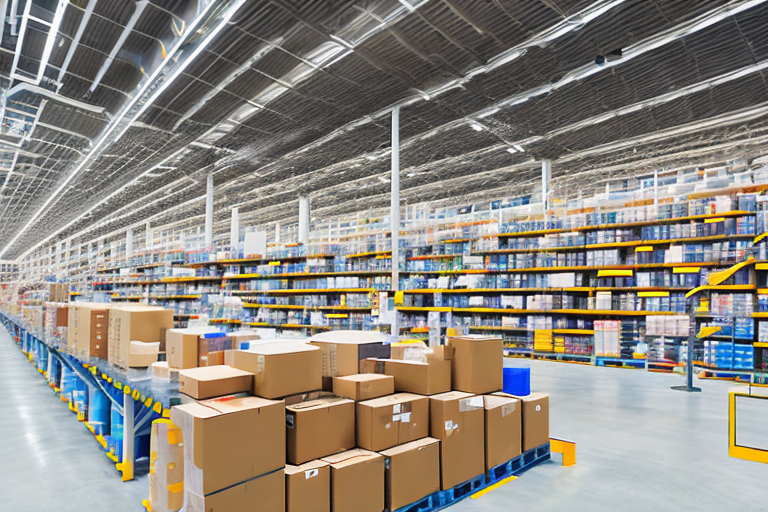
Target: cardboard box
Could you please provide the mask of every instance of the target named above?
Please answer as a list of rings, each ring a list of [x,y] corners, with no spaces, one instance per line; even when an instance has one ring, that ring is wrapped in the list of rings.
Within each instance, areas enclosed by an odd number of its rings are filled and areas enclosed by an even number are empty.
[[[168,420],[154,421],[151,426],[149,486],[149,500],[152,510],[179,511],[183,505],[183,484],[184,468],[183,435],[180,428],[174,425]]]
[[[250,391],[252,387],[253,375],[248,372],[227,366],[222,365],[209,367],[187,369],[179,371],[179,391],[197,399],[203,399]]]
[[[239,331],[229,332],[228,336],[232,338],[233,342],[233,349],[238,350],[247,350],[250,346],[250,342],[260,340],[261,338],[259,334],[254,331],[246,330],[241,330]]]
[[[333,377],[333,393],[339,396],[349,398],[358,402],[389,395],[394,393],[394,377],[387,375],[383,375],[371,373],[367,374],[357,374],[341,377]]]
[[[429,432],[429,399],[423,396],[406,393],[401,393],[357,403],[357,446],[373,451],[379,451],[428,436]]]
[[[99,303],[78,302],[72,304],[67,308],[63,308],[66,313],[66,323],[68,327],[67,334],[67,351],[81,358],[97,357],[104,360],[108,360],[108,314],[109,304]]]
[[[285,463],[284,445],[285,441],[284,402],[252,397],[235,398],[225,397],[220,399],[208,400],[171,407],[171,421],[182,429],[184,440],[184,481],[185,491],[201,497],[283,468]],[[284,502],[284,477],[281,470],[279,480],[273,478],[275,486],[280,488],[280,503]]]
[[[338,330],[321,333],[310,338],[310,343],[322,349],[322,361],[323,389],[329,391],[333,389],[333,377],[345,376],[359,373],[359,361],[369,358],[390,358],[390,348],[383,334],[373,331]]]
[[[520,401],[514,398],[487,394],[484,398],[485,418],[485,462],[487,471],[522,454],[522,406]]]
[[[59,328],[62,327],[68,327],[68,306],[57,306],[56,317],[56,323],[55,327]]]
[[[549,433],[549,395],[544,393],[533,393],[527,396],[521,397],[515,397],[512,395],[505,395],[502,393],[496,393],[496,395],[508,396],[519,399],[522,403],[522,449],[524,452],[538,447],[549,442],[550,438]]]
[[[389,359],[404,360],[420,360],[419,355],[427,351],[428,349],[427,345],[423,342],[397,342],[390,345],[391,354]]]
[[[384,457],[379,454],[365,450],[356,449],[323,458],[331,467],[331,502],[333,512],[381,512],[384,508]]]
[[[453,389],[470,393],[479,394],[493,393],[501,390],[503,386],[503,343],[502,338],[477,335],[469,335],[458,337],[448,337],[448,345],[453,348],[452,381]]]
[[[286,406],[285,418],[287,459],[290,464],[299,465],[317,459],[348,450],[355,447],[355,403],[349,399],[334,397],[317,399]]]
[[[385,459],[385,487],[386,491],[385,498],[386,509],[392,511],[417,502],[427,496],[440,490],[440,441],[428,437],[385,450],[381,452]]]
[[[186,328],[182,329],[168,329],[165,333],[167,359],[170,367],[180,369],[194,368],[199,366],[198,361],[198,339],[201,334],[210,333],[218,333],[223,332],[218,329],[212,328]]]
[[[433,359],[426,363],[403,360],[386,360],[384,368],[385,373],[394,377],[395,381],[395,391],[400,392],[408,392],[426,395],[431,395],[451,391],[451,360]]]
[[[198,366],[202,367],[209,366],[214,366],[226,364],[225,359],[225,352],[233,349],[233,341],[226,333],[220,331],[216,332],[210,332],[198,335]]]
[[[132,353],[130,354],[129,365],[130,368],[145,368],[150,366],[158,361],[159,354],[157,352],[153,353]]]
[[[285,478],[283,468],[255,479],[250,480],[207,496],[201,496],[185,490],[185,497],[186,511],[192,512],[285,512]]]
[[[441,441],[441,489],[447,490],[485,472],[485,454],[484,403],[483,397],[456,391],[430,396],[430,436]]]
[[[161,338],[161,329],[173,329],[173,311],[165,308],[142,305],[126,305],[111,308],[109,316],[108,341],[108,358],[110,363],[122,368],[128,368],[130,364],[130,341],[158,342]]]
[[[330,506],[331,472],[329,463],[321,460],[314,460],[298,466],[286,466],[285,471],[286,505],[286,512],[330,512]]]
[[[106,361],[108,358],[108,327],[109,309],[92,309],[90,312],[90,331],[88,334],[88,352],[89,356],[99,358]]]
[[[277,398],[321,389],[322,354],[319,348],[302,342],[280,342],[263,344],[252,347],[247,351],[228,351],[224,361],[231,366],[253,373],[255,376],[253,384],[253,394],[267,398]]]

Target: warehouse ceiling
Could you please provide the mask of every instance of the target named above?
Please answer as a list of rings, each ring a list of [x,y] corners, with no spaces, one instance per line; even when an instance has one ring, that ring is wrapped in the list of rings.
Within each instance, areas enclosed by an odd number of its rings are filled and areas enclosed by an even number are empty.
[[[354,0],[139,0],[0,0],[5,12],[0,53],[3,122],[0,143],[0,258],[16,258],[35,248],[66,239],[89,240],[149,221],[156,226],[187,220],[201,225],[207,174],[214,173],[216,230],[227,231],[231,207],[238,206],[243,225],[296,220],[298,194],[309,194],[316,217],[382,207],[389,202],[390,109],[400,106],[401,193],[405,202],[530,193],[540,171],[540,159],[551,159],[559,193],[575,197],[603,185],[603,176],[630,176],[665,166],[743,158],[764,152],[768,138],[768,0]]]

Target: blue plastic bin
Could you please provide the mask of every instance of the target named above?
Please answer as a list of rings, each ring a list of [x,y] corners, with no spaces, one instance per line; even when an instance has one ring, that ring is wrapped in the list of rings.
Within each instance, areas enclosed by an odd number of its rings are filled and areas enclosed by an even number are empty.
[[[503,391],[506,393],[518,396],[526,396],[530,394],[530,367],[505,367],[503,370]]]

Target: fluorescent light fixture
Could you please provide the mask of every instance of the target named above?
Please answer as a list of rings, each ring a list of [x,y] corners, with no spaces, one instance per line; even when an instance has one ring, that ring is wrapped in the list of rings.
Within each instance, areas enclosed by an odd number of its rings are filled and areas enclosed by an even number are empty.
[[[525,149],[521,146],[517,144],[512,144],[512,147],[517,150],[517,151],[522,153],[525,152]]]
[[[518,152],[514,147],[510,147],[506,149],[509,153],[514,154]]]
[[[68,3],[68,0],[59,0],[52,24],[51,24],[46,42],[41,59],[36,80],[38,84],[39,84],[43,77],[51,55],[52,51],[66,7]]]
[[[469,124],[472,129],[479,132],[484,130],[485,127],[482,125],[478,123],[474,122],[470,122]]]

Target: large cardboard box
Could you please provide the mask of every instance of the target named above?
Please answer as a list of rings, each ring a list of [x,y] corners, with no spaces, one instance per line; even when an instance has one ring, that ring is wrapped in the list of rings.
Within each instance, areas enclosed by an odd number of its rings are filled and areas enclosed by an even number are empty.
[[[68,306],[57,306],[56,310],[56,323],[55,327],[59,328],[64,327],[68,327]]]
[[[181,329],[168,329],[165,334],[167,359],[168,363],[171,368],[181,369],[194,368],[199,366],[198,361],[198,340],[200,335],[208,333],[221,333],[220,329],[212,328],[185,328]]]
[[[358,402],[372,399],[392,394],[394,393],[394,377],[387,375],[370,373],[368,374],[357,374],[341,377],[333,377],[333,393],[339,396],[349,398]]]
[[[373,331],[338,330],[321,333],[310,338],[310,343],[322,349],[322,361],[323,389],[329,391],[333,389],[333,377],[345,376],[359,373],[359,361],[369,358],[390,358],[390,348],[383,334]]]
[[[441,489],[447,490],[485,472],[485,454],[484,403],[483,397],[456,391],[430,396],[430,436],[441,441]]]
[[[230,332],[229,331],[228,336],[232,338],[233,342],[233,349],[238,350],[246,350],[250,347],[250,343],[261,339],[260,335],[254,331],[246,330],[242,330],[238,331]]]
[[[314,460],[298,466],[287,465],[285,469],[286,501],[286,512],[330,512],[330,485],[330,464],[321,460]]]
[[[485,395],[484,400],[485,416],[485,462],[487,471],[522,454],[522,413],[521,401],[511,397],[491,395]]]
[[[201,496],[185,490],[186,512],[285,512],[285,479],[284,472],[282,468],[273,472],[206,496]]]
[[[251,372],[255,375],[252,394],[268,398],[275,398],[313,391],[320,389],[322,385],[322,354],[319,348],[302,342],[278,342],[257,345],[252,347],[247,351],[227,351],[225,359],[226,363],[236,368]]]
[[[161,329],[173,329],[173,311],[165,308],[142,305],[126,305],[111,308],[109,318],[108,341],[108,352],[109,362],[121,368],[128,368],[130,364],[130,341],[159,342],[162,336]]]
[[[425,355],[426,362],[403,360],[386,360],[383,372],[394,377],[395,381],[395,391],[400,392],[408,392],[426,395],[431,395],[451,391],[451,362],[448,351],[444,351],[442,347],[436,347],[434,351]]]
[[[499,391],[503,388],[503,338],[478,335],[468,335],[459,337],[448,337],[448,345],[453,348],[452,381],[453,389],[470,393],[479,394],[493,393]]]
[[[513,397],[519,399],[522,403],[522,448],[524,452],[538,447],[549,442],[549,395],[544,393],[534,393],[523,397]],[[496,395],[503,395],[501,392]]]
[[[174,511],[180,510],[183,505],[183,485],[184,467],[183,436],[180,428],[174,425],[168,420],[158,420],[152,422],[151,429],[149,485],[149,502],[153,510]]]
[[[417,502],[427,496],[440,490],[440,441],[428,437],[385,450],[381,452],[385,459],[385,487],[386,491],[385,498],[386,509],[392,511]]]
[[[250,391],[252,387],[253,374],[225,365],[208,367],[194,368],[179,371],[179,391],[197,399],[203,399]]]
[[[380,451],[401,444],[429,436],[429,399],[423,396],[407,393],[400,393],[357,403],[357,446],[373,451]]]
[[[109,304],[101,303],[78,302],[70,304],[69,308],[64,308],[67,314],[67,322],[69,326],[67,332],[67,344],[68,352],[81,358],[96,357],[106,360],[108,359],[108,316]]]
[[[331,500],[333,512],[381,512],[384,508],[384,457],[376,453],[360,449],[356,449],[326,457],[323,460],[331,464]]]
[[[285,463],[285,447],[284,402],[268,400],[256,397],[244,397],[240,398],[224,397],[219,399],[208,400],[175,406],[171,409],[171,421],[182,429],[184,440],[184,480],[185,494],[190,493],[202,497],[283,468]],[[284,502],[284,476],[280,470],[279,479],[275,478],[273,484],[281,489],[279,503]],[[213,510],[231,510],[217,508]],[[207,508],[195,510],[211,510]],[[254,481],[255,486],[261,485]]]
[[[327,397],[303,402],[286,406],[285,423],[287,461],[293,465],[299,465],[314,459],[318,459],[354,448],[355,444],[355,404],[352,400],[336,397]]]

